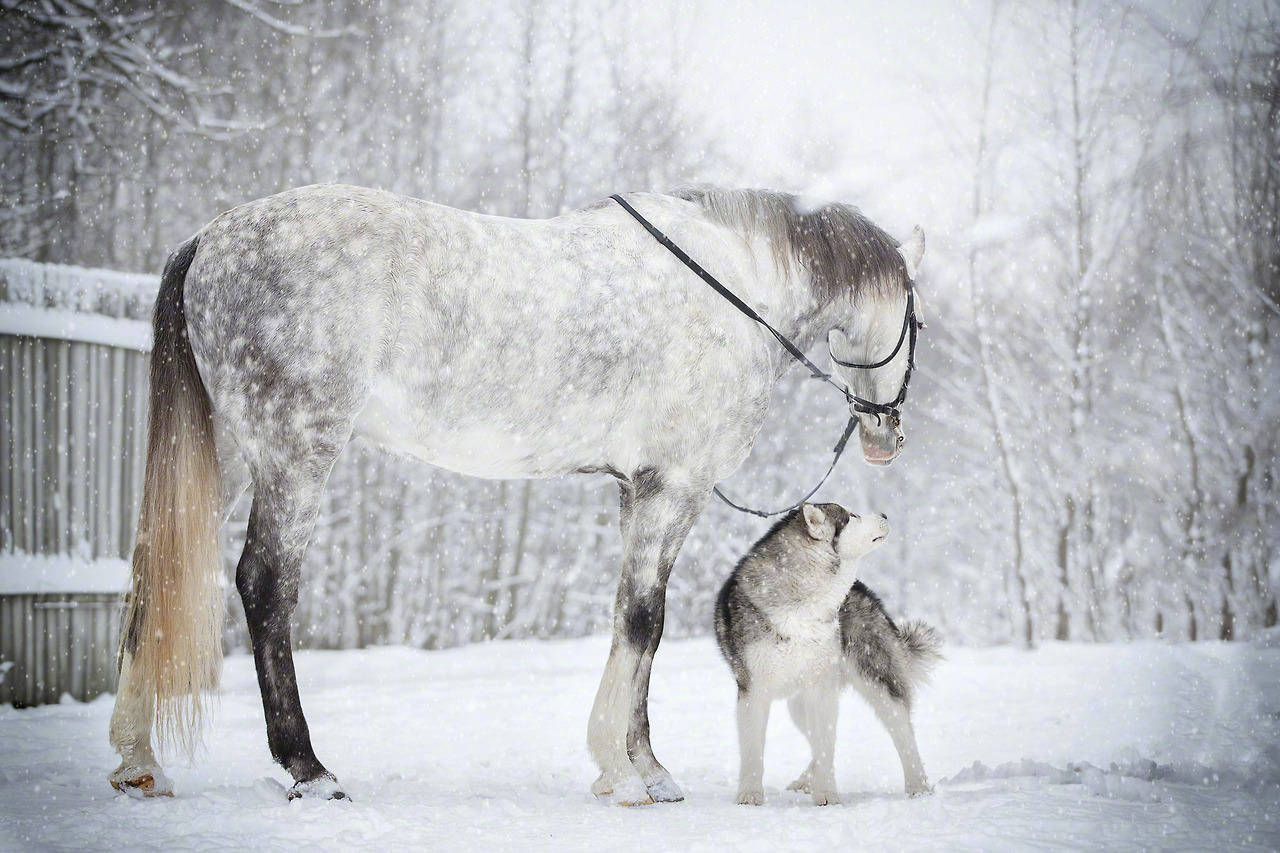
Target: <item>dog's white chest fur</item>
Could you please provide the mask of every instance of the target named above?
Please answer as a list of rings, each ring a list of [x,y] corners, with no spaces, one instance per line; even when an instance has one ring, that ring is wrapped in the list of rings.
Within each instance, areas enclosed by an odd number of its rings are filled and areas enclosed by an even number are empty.
[[[833,614],[827,614],[825,619],[806,612],[805,614],[772,615],[771,623],[778,636],[765,637],[747,646],[745,656],[751,679],[752,690],[760,690],[775,698],[790,696],[802,688],[834,674],[841,660],[840,637],[838,623]]]

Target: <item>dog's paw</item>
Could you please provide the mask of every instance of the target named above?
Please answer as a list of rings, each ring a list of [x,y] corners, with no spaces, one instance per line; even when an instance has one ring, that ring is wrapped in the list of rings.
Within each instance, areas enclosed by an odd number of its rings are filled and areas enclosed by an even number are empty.
[[[921,797],[933,794],[934,790],[933,786],[927,783],[927,781],[922,780],[919,782],[906,785],[905,790],[908,797],[913,798]]]
[[[811,792],[812,800],[815,806],[840,805],[842,801],[839,796],[834,790],[822,791],[816,789]]]
[[[739,791],[737,797],[737,804],[759,806],[764,804],[765,800],[762,789],[744,789]]]

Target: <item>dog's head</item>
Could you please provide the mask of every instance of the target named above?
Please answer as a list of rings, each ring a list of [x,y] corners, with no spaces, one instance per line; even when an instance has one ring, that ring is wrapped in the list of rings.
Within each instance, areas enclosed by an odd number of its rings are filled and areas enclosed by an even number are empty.
[[[840,505],[830,503],[826,504],[806,504],[801,507],[800,518],[809,537],[816,542],[828,543],[839,556],[842,563],[851,562],[870,552],[886,538],[889,531],[887,517],[883,514],[861,516],[852,514]]]

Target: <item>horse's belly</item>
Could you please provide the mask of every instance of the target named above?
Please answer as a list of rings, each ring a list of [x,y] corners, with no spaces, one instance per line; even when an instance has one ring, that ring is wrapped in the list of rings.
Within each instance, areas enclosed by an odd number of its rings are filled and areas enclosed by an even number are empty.
[[[609,431],[590,419],[565,416],[558,425],[543,424],[517,411],[433,411],[413,404],[397,394],[375,393],[356,421],[354,432],[383,447],[412,456],[439,467],[472,476],[497,479],[554,477],[609,463]]]

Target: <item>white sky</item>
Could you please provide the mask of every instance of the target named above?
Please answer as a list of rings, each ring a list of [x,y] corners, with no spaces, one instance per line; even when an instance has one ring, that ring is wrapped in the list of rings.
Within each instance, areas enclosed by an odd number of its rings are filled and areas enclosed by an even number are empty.
[[[916,1],[896,3],[841,2],[787,3],[758,0],[705,0],[692,22],[687,64],[690,106],[709,116],[733,159],[746,167],[739,180],[809,191],[858,203],[872,215],[891,214],[884,224],[892,228],[910,224],[892,221],[892,210],[876,210],[881,193],[931,195],[945,177],[947,158],[937,156],[954,130],[945,114],[948,100],[974,97],[978,45],[971,22],[983,19],[983,4]],[[805,147],[816,148],[818,171],[834,173],[834,180],[813,181],[813,164],[804,163]],[[921,213],[940,208],[935,199],[919,198]]]

